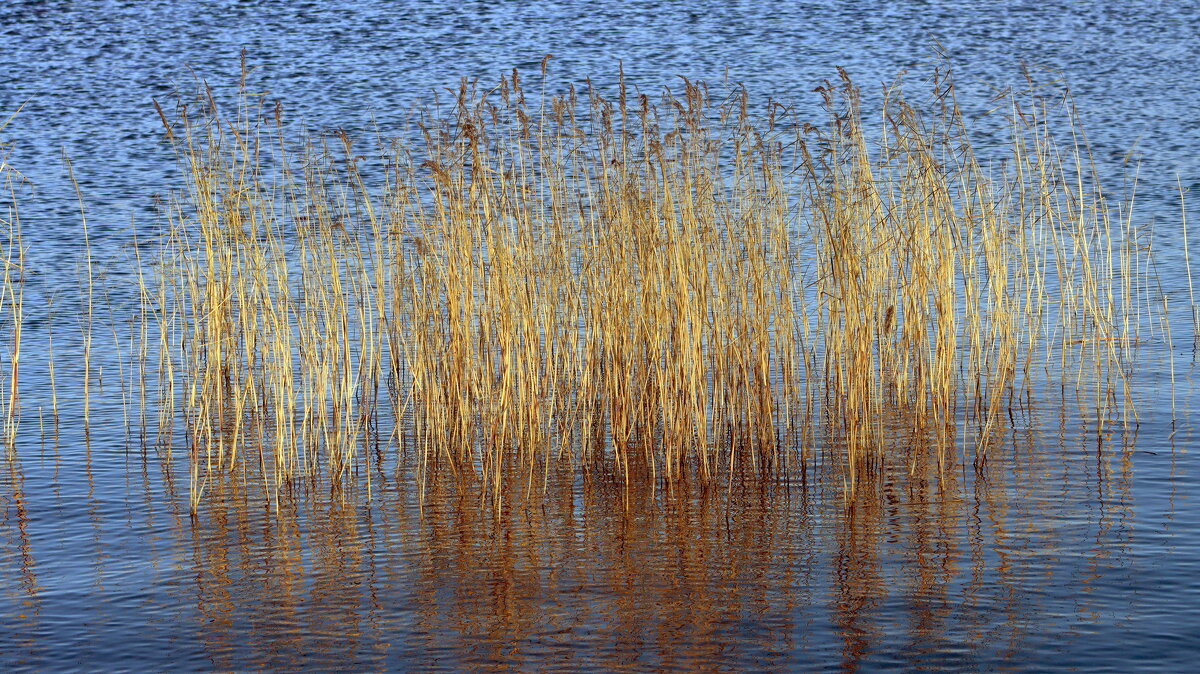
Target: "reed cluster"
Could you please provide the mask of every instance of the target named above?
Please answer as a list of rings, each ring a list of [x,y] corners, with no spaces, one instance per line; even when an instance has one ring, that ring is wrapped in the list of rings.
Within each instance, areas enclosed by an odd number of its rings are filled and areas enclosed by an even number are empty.
[[[949,75],[939,70],[919,101],[894,85],[873,115],[864,115],[859,91],[846,74],[820,88],[827,117],[811,124],[779,102],[757,107],[739,86],[719,95],[693,81],[651,97],[621,83],[611,96],[590,85],[550,96],[528,94],[517,71],[490,88],[466,80],[450,100],[412,111],[412,129],[363,151],[346,132],[306,133],[246,86],[227,112],[207,86],[161,115],[188,182],[171,200],[149,277],[142,280],[144,353],[157,352],[159,444],[169,447],[181,421],[196,507],[211,481],[233,474],[259,480],[275,502],[300,476],[344,477],[383,444],[414,460],[421,483],[443,473],[479,481],[497,504],[513,471],[533,488],[556,466],[665,485],[688,479],[709,483],[740,470],[804,472],[820,466],[838,471],[848,488],[919,446],[934,447],[942,471],[960,448],[981,460],[1026,388],[1047,381],[1094,391],[1099,409],[1130,411],[1127,372],[1149,305],[1145,263],[1128,210],[1107,204],[1068,100],[1009,92],[995,101],[1009,138],[1002,156],[979,160]]]

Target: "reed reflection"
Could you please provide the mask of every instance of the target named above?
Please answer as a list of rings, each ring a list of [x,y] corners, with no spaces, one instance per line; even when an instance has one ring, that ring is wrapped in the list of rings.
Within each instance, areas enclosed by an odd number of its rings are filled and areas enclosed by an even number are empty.
[[[191,559],[194,575],[190,593],[201,621],[200,634],[214,667],[235,668],[248,661],[270,668],[292,668],[319,663],[349,665],[358,661],[359,645],[386,642],[371,625],[373,608],[367,601],[373,592],[370,550],[374,544],[370,526],[364,526],[356,507],[331,496],[298,500],[274,513],[254,501],[263,494],[235,479],[213,485],[212,505],[192,524]]]
[[[726,490],[675,485],[675,492],[628,490],[616,479],[576,480],[562,473],[544,494],[512,502],[498,512],[456,499],[431,498],[422,518],[415,581],[420,633],[429,634],[432,647],[454,663],[468,666],[521,664],[548,656],[569,666],[614,670],[707,667],[732,663],[729,643],[741,643],[742,652],[761,652],[768,667],[790,649],[794,635],[794,607],[810,605],[814,555],[808,548],[812,526],[803,497],[791,503],[785,486],[767,483]]]
[[[4,663],[17,664],[23,660],[34,661],[40,649],[38,636],[41,630],[42,588],[38,575],[31,539],[29,510],[25,490],[25,478],[20,462],[11,454],[0,467],[0,492],[4,505],[0,514],[0,580],[4,588],[4,602],[0,604],[0,621],[6,626],[4,640],[10,646],[1,652]]]
[[[1079,619],[1061,611],[1064,592],[1080,615],[1101,610],[1088,595],[1098,583],[1118,582],[1129,563],[1117,552],[1128,549],[1130,529],[1114,524],[1131,508],[1128,474],[1130,440],[1067,412],[1056,429],[1044,422],[1071,401],[1037,399],[1027,391],[1019,414],[970,426],[911,428],[908,409],[880,422],[887,449],[848,492],[834,462],[792,480],[745,464],[714,484],[700,481],[626,481],[623,473],[553,466],[534,478],[516,461],[504,472],[497,506],[495,483],[484,486],[446,464],[426,471],[424,492],[416,493],[413,465],[373,466],[371,500],[367,501],[364,477],[336,488],[317,481],[295,484],[276,512],[261,484],[236,478],[210,485],[210,498],[192,525],[191,588],[205,647],[215,667],[394,666],[415,660],[437,667],[487,669],[555,662],[564,667],[622,671],[753,666],[776,670],[836,662],[847,672],[870,666],[969,668],[1004,662]],[[1082,534],[1096,543],[1081,556],[1074,542]],[[819,454],[840,452],[833,439],[825,439]]]

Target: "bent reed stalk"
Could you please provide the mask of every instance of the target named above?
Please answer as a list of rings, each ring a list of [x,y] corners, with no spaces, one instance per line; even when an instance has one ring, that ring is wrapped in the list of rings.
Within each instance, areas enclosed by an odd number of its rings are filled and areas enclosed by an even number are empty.
[[[1139,271],[1148,267],[1130,219],[1114,223],[1071,106],[1029,93],[998,97],[1010,140],[1002,162],[985,164],[977,156],[948,71],[935,71],[930,97],[916,102],[894,85],[870,119],[848,74],[819,88],[828,116],[822,125],[803,122],[777,102],[757,116],[741,87],[716,98],[702,82],[650,97],[621,83],[613,98],[592,87],[529,97],[516,70],[489,90],[465,79],[448,106],[417,110],[411,135],[382,141],[368,157],[345,132],[307,134],[284,122],[282,107],[248,91],[246,68],[231,115],[207,86],[161,115],[188,182],[170,201],[151,280],[142,281],[142,297],[158,327],[140,332],[159,355],[159,439],[169,443],[177,416],[184,424],[194,511],[215,479],[258,480],[275,506],[295,479],[370,474],[368,444],[384,442],[411,453],[421,485],[443,476],[477,482],[496,505],[513,484],[535,489],[558,467],[658,485],[690,480],[711,483],[744,470],[781,475],[832,469],[849,491],[897,463],[914,474],[919,447],[933,447],[940,472],[968,453],[981,463],[1025,390],[1045,380],[1093,392],[1105,417],[1128,408],[1132,349],[1137,340]]]

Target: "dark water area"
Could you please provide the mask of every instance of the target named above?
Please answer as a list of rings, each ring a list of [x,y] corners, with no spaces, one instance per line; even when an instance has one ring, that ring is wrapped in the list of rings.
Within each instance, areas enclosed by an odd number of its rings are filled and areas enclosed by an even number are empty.
[[[0,135],[12,143],[8,161],[31,182],[20,190],[27,267],[21,425],[13,456],[0,465],[0,666],[7,670],[481,669],[580,670],[982,670],[1185,671],[1200,652],[1200,514],[1195,504],[1198,379],[1176,185],[1200,187],[1200,8],[1195,3],[945,2],[682,3],[302,2],[11,2],[0,5],[0,123],[25,105]],[[396,453],[340,491],[301,483],[281,513],[267,510],[252,484],[216,484],[198,517],[189,516],[186,464],[164,462],[140,442],[130,416],[128,323],[137,308],[129,241],[160,222],[159,199],[183,185],[153,102],[167,103],[201,76],[222,96],[235,93],[243,49],[257,80],[298,124],[362,135],[403,132],[414,104],[430,104],[465,77],[496,82],[516,67],[533,83],[548,53],[551,88],[591,81],[611,91],[622,66],[629,82],[648,93],[689,80],[742,82],[758,103],[777,98],[820,117],[817,87],[844,67],[863,88],[867,107],[902,70],[915,86],[927,79],[940,49],[954,66],[968,115],[986,113],[996,90],[1022,86],[1021,65],[1060,70],[1070,88],[1109,193],[1128,194],[1128,175],[1139,173],[1134,221],[1152,230],[1158,282],[1170,303],[1170,329],[1148,317],[1133,379],[1137,425],[1099,424],[1075,389],[1043,390],[1010,422],[986,466],[961,461],[949,472],[914,463],[912,480],[869,485],[847,502],[840,489],[793,474],[770,480],[734,475],[724,487],[627,488],[611,475],[556,471],[530,494],[518,475],[499,511],[440,482],[422,494],[411,461]],[[98,278],[97,313],[116,328],[96,330],[89,435],[83,433],[80,282],[84,272],[79,205],[61,156],[70,155],[85,202]],[[50,418],[51,338],[61,410],[57,432]]]

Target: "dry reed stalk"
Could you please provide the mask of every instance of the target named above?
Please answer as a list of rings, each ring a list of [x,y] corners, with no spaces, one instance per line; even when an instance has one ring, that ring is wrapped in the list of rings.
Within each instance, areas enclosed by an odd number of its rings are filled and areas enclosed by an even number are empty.
[[[91,379],[91,359],[94,304],[94,276],[93,261],[86,210],[83,194],[75,175],[72,161],[64,149],[62,155],[62,159],[67,170],[69,179],[75,191],[80,212],[81,224],[84,236],[85,278],[80,280],[81,328],[83,339],[83,401],[84,411],[83,416],[85,436],[90,436]]]
[[[4,412],[4,440],[7,458],[11,461],[16,457],[16,439],[20,418],[19,369],[24,298],[25,250],[22,242],[20,216],[17,193],[25,178],[9,162],[9,145],[0,143],[0,185],[6,198],[6,211],[2,219],[7,238],[0,257],[3,269],[0,285],[0,329],[8,333],[9,337],[5,366],[7,376],[0,379],[0,399]],[[19,109],[0,125],[1,133],[20,111]]]
[[[19,366],[21,353],[22,330],[24,319],[24,295],[26,266],[17,193],[24,179],[8,162],[7,148],[0,145],[0,182],[7,201],[7,208],[2,220],[6,238],[0,258],[3,269],[0,281],[0,328],[7,338],[4,378],[0,379],[0,400],[3,406],[6,455],[10,461],[16,458],[16,445],[21,415]]]
[[[1186,191],[1182,186],[1181,180],[1177,175],[1177,185],[1180,195],[1181,223],[1185,268],[1188,285],[1190,312],[1193,329],[1193,351],[1200,342],[1200,308],[1196,303],[1193,286],[1188,243],[1187,212],[1185,198]]]

